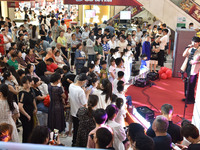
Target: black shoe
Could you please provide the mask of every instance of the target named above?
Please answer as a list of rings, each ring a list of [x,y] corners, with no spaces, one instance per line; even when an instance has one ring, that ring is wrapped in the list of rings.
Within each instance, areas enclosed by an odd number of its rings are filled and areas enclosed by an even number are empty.
[[[183,102],[187,101],[186,100],[186,98],[182,99]]]

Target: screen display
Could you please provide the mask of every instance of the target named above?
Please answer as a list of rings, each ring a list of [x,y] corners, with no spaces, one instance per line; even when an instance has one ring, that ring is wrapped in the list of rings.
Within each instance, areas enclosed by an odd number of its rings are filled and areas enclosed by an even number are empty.
[[[131,11],[120,11],[120,20],[130,20],[131,18]]]
[[[96,15],[96,11],[92,9],[93,10],[85,10],[85,17],[88,18],[94,18]]]

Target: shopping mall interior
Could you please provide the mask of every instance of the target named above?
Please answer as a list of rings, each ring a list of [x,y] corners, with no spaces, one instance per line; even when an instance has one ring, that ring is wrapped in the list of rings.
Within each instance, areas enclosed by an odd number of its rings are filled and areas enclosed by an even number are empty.
[[[199,134],[200,126],[200,82],[199,78],[200,64],[200,0],[22,0],[2,0],[0,4],[0,107],[0,149],[15,150],[32,150],[39,149],[43,150],[58,149],[62,150],[85,149],[91,148],[96,149],[133,150],[168,150],[173,149],[178,150],[182,149],[195,150],[200,149],[200,138]],[[14,103],[10,105],[9,91]],[[112,139],[106,144],[111,133]],[[33,91],[32,96],[28,94]],[[4,101],[9,101],[5,105]]]

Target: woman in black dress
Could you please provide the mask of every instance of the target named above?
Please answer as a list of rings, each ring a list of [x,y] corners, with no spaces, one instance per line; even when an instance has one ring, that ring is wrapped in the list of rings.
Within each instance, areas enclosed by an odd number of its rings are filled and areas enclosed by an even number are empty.
[[[99,100],[98,96],[94,95],[90,95],[89,98],[88,102],[88,106],[87,108],[83,107],[78,110],[77,115],[77,116],[79,120],[79,126],[77,135],[76,146],[79,147],[86,147],[87,145],[88,136],[91,130],[93,130],[95,127],[96,126],[93,118],[93,111],[97,104]]]
[[[64,100],[66,97],[66,96],[62,88],[60,83],[61,77],[59,73],[55,73],[51,75],[50,80],[51,84],[48,85],[48,89],[51,101],[50,104],[48,112],[48,127],[53,131],[54,129],[58,129],[60,133],[64,130],[66,126],[64,114],[64,104],[65,104]]]
[[[31,90],[30,85],[31,87],[30,82],[27,77],[28,76],[24,76],[21,81],[23,86],[23,88],[21,92],[19,92],[19,104],[18,102],[20,113],[20,119],[22,123],[23,133],[23,143],[27,143],[28,141],[28,139],[32,131],[33,127],[33,114],[35,114],[37,113],[37,109],[36,102],[35,102],[33,90]]]

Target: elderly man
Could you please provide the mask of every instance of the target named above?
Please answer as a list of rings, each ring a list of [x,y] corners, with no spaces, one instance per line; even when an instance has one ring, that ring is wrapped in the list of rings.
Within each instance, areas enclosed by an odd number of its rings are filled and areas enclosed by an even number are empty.
[[[166,104],[162,105],[161,109],[162,115],[166,117],[168,121],[169,125],[167,131],[167,133],[171,136],[173,144],[174,143],[181,143],[183,139],[183,136],[181,134],[181,128],[177,125],[172,122],[173,112],[173,106],[169,104]],[[155,133],[152,128],[149,128],[147,131],[147,135],[153,138],[155,137]]]
[[[167,118],[161,115],[159,116],[157,116],[153,123],[152,127],[156,135],[157,136],[153,138],[155,145],[155,150],[168,150],[172,149],[171,147],[172,141],[171,137],[167,132],[167,131],[169,124]]]

